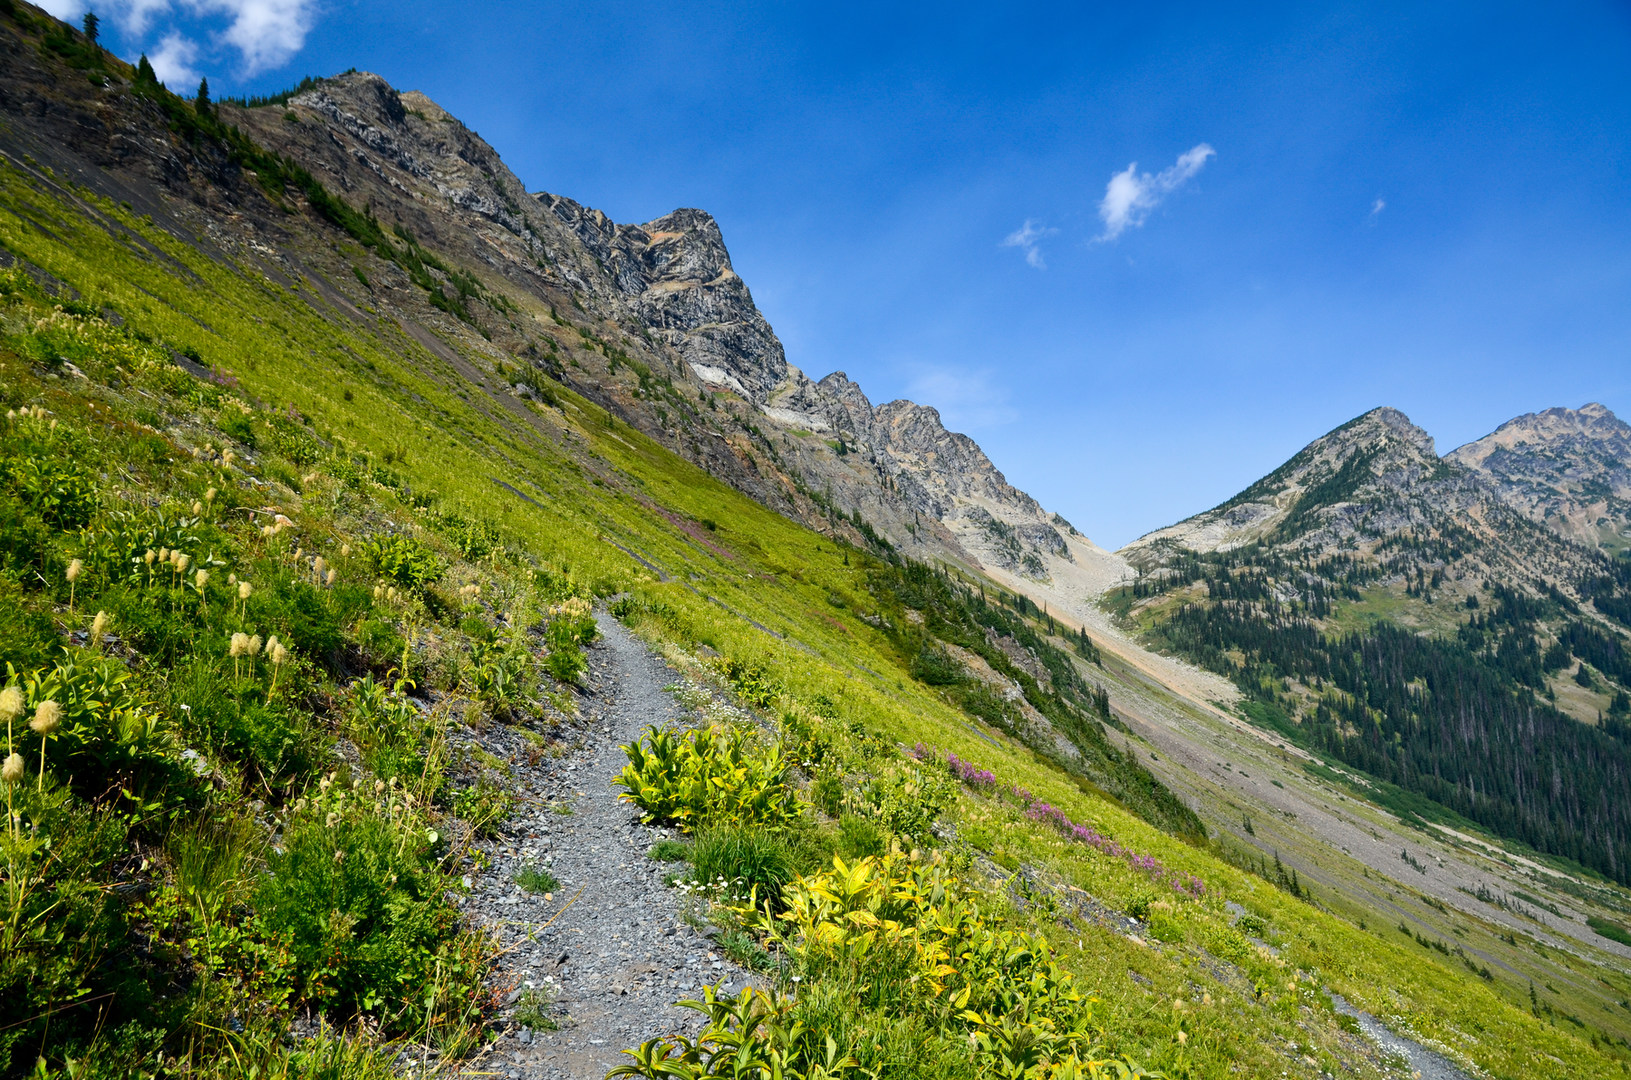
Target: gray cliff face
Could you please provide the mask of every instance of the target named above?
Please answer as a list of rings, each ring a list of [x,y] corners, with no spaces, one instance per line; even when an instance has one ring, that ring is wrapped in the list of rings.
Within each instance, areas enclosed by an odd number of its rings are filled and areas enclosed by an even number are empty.
[[[1554,408],[1517,417],[1483,438],[1452,451],[1446,458],[1479,473],[1508,503],[1524,515],[1582,543],[1616,549],[1631,543],[1631,427],[1600,403],[1590,403],[1577,410]]]
[[[1049,514],[1006,480],[972,440],[946,430],[936,410],[903,400],[877,406],[841,371],[814,382],[793,365],[732,263],[719,224],[703,210],[682,208],[640,225],[620,223],[563,195],[529,192],[487,143],[421,93],[396,91],[376,75],[354,73],[326,80],[278,107],[233,111],[233,118],[260,142],[301,163],[355,206],[368,209],[386,228],[400,227],[430,250],[534,298],[555,324],[580,328],[587,352],[542,339],[513,308],[482,326],[493,345],[530,361],[753,497],[818,527],[862,539],[852,520],[855,514],[906,554],[1047,576],[1043,556],[1069,558],[1069,548]],[[414,291],[406,277],[388,272],[376,300],[383,308]],[[452,319],[440,319],[442,332],[460,331]]]

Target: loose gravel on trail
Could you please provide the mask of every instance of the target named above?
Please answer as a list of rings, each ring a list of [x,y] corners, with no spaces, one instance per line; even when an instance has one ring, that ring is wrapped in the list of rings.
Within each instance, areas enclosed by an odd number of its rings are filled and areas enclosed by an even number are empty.
[[[618,799],[611,782],[628,761],[620,746],[638,738],[647,725],[680,719],[682,711],[665,689],[680,677],[614,619],[599,615],[602,638],[589,648],[590,672],[582,679],[578,749],[528,765],[526,741],[496,724],[478,740],[486,751],[512,762],[513,789],[521,800],[499,839],[478,843],[492,865],[473,879],[464,906],[477,923],[493,929],[501,950],[497,983],[512,1006],[529,987],[553,998],[549,1012],[560,1028],[554,1031],[524,1029],[512,1020],[503,1036],[471,1068],[474,1073],[521,1078],[599,1078],[626,1059],[620,1052],[661,1034],[699,1027],[700,1014],[672,1006],[678,999],[701,996],[701,985],[721,981],[733,992],[748,983],[748,974],[720,955],[710,934],[692,928],[683,918],[683,898],[662,879],[683,866],[650,859],[650,846],[673,833],[638,823],[638,812]],[[560,882],[552,897],[524,892],[513,878],[527,866],[547,870]]]

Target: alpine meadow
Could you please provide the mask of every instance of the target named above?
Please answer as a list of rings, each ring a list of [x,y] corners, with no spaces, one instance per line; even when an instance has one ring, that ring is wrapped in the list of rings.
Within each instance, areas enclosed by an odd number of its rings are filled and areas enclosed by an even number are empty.
[[[874,1078],[1631,1077],[1631,430],[1600,405],[1528,415],[1449,455],[1395,409],[1364,413],[1221,506],[1109,553],[1023,491],[927,404],[871,401],[843,371],[812,380],[790,361],[704,210],[625,225],[564,195],[529,191],[489,144],[426,96],[354,70],[262,97],[178,96],[156,74],[23,0],[0,0],[0,705],[6,727],[0,836],[0,1077],[388,1077],[393,1076]]]

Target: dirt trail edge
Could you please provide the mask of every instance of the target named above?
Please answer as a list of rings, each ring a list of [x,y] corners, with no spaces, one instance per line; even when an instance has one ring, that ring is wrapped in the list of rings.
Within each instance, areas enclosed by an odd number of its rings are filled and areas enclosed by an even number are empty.
[[[674,833],[638,824],[638,812],[618,799],[611,782],[628,760],[619,745],[638,739],[647,725],[680,719],[684,712],[664,689],[680,677],[610,615],[597,615],[602,636],[589,650],[590,670],[583,681],[577,748],[560,757],[542,757],[530,766],[525,739],[497,724],[478,738],[482,749],[511,763],[513,791],[521,800],[498,839],[477,844],[492,865],[473,877],[464,906],[475,921],[493,930],[502,953],[496,980],[507,1006],[525,1006],[529,989],[552,1004],[545,1010],[559,1030],[525,1029],[513,1016],[503,1036],[470,1067],[472,1073],[511,1077],[596,1080],[625,1059],[620,1052],[666,1032],[697,1029],[700,1016],[671,1004],[683,997],[700,997],[700,985],[725,979],[725,989],[739,990],[750,978],[716,950],[711,935],[686,924],[682,897],[662,879],[685,864],[660,863],[647,855],[653,843]],[[522,890],[514,876],[528,867],[549,871],[560,883],[549,898]]]

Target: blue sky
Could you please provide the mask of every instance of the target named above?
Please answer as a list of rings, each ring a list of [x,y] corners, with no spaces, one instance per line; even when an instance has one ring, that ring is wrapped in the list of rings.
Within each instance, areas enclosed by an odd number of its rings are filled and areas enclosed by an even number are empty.
[[[903,395],[940,407],[949,425],[975,437],[1013,481],[1108,547],[1222,501],[1326,430],[1378,404],[1400,407],[1449,449],[1524,411],[1596,400],[1631,415],[1631,10],[1625,4],[1325,6],[926,5],[498,4],[292,0],[121,0],[102,9],[106,42],[125,55],[163,55],[174,86],[206,73],[217,93],[264,92],[354,66],[424,91],[484,135],[531,188],[567,194],[624,221],[646,221],[678,206],[700,206],[717,216],[737,267],[799,366],[814,377],[844,369],[878,402]]]

